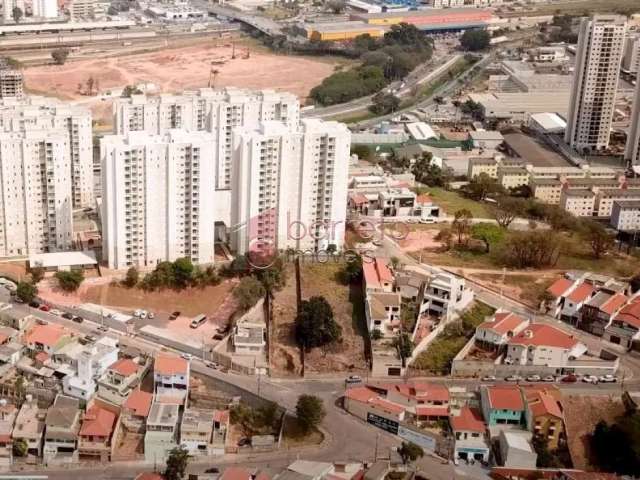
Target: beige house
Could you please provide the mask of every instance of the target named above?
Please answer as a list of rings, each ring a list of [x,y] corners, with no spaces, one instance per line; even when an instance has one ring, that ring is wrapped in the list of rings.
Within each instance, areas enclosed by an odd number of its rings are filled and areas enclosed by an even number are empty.
[[[40,457],[42,453],[42,448],[43,436],[47,411],[44,409],[39,408],[36,400],[31,399],[23,404],[18,413],[16,419],[13,434],[14,438],[21,438],[26,441],[28,448],[28,455]]]
[[[7,403],[6,400],[0,400],[0,465],[10,465],[12,462],[13,452],[12,454],[13,439],[12,435],[14,427],[14,424],[18,411],[15,405]]]
[[[107,368],[107,369],[97,382],[98,386],[97,392],[99,397],[113,404],[120,406],[124,403],[131,393],[139,384],[142,377],[148,368],[148,364],[141,365],[130,359],[120,359]]]
[[[564,189],[561,194],[560,201],[560,206],[566,211],[578,217],[592,217],[595,209],[596,199],[596,195],[592,190],[584,189]]]
[[[555,205],[559,204],[563,185],[560,180],[551,178],[534,178],[530,181],[529,185],[531,189],[533,197],[543,203]]]
[[[508,167],[502,167],[498,169],[498,183],[506,189],[510,189],[529,184],[529,173],[525,167],[510,166]]]
[[[69,463],[77,461],[77,442],[80,425],[81,412],[79,408],[79,400],[65,395],[58,394],[55,399],[54,404],[48,409],[45,422],[46,429],[45,434],[43,455],[45,463]]]

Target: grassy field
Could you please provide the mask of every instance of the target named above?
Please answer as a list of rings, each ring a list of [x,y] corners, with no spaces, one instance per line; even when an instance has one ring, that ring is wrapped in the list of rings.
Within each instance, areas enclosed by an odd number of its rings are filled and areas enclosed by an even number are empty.
[[[448,215],[453,215],[455,211],[462,209],[468,209],[475,218],[492,218],[487,205],[464,197],[457,192],[435,187],[428,187],[427,189],[429,194],[434,200],[434,202],[442,207]]]
[[[531,10],[511,12],[504,9],[504,16],[528,16],[562,14],[581,15],[590,16],[593,12],[604,13],[618,13],[628,15],[633,13],[640,12],[640,2],[637,0],[583,0],[581,1],[564,1],[534,6]]]

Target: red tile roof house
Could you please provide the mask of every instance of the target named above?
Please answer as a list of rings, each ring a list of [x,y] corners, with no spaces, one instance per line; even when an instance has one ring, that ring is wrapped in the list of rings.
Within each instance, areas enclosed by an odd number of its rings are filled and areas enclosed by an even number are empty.
[[[532,324],[509,341],[504,360],[504,364],[519,365],[529,365],[561,368],[566,366],[570,359],[578,358],[587,352],[587,347],[571,335],[562,330],[546,324]]]
[[[460,411],[459,415],[450,417],[449,422],[455,439],[454,448],[454,459],[460,459],[464,460],[471,459],[485,461],[489,460],[490,451],[488,441],[488,437],[486,433],[487,427],[480,411],[465,406]]]
[[[370,388],[365,386],[349,388],[345,393],[344,400],[344,408],[350,413],[367,422],[372,414],[373,415],[397,421],[401,421],[405,420],[405,406],[388,401],[379,393]]]
[[[519,333],[529,325],[529,320],[511,312],[496,312],[494,316],[486,320],[476,328],[475,337],[476,343],[482,346],[497,350],[504,346],[511,338]]]
[[[564,297],[560,311],[560,319],[572,325],[577,325],[580,318],[580,311],[583,305],[591,299],[597,292],[596,288],[591,283],[585,282],[580,282]]]
[[[227,467],[221,475],[219,480],[270,480],[270,477],[265,473],[258,470],[250,469],[239,467],[231,466],[233,467]]]
[[[613,319],[610,326],[605,329],[604,338],[612,343],[620,345],[626,348],[631,348],[634,340],[640,340],[640,297],[636,297],[623,307]]]
[[[78,449],[79,459],[84,459],[105,462],[110,461],[112,435],[115,429],[117,417],[115,413],[99,406],[95,405],[89,408],[83,416],[82,423],[79,434],[79,442]]]
[[[132,391],[138,386],[144,374],[147,370],[147,365],[141,365],[128,358],[124,358],[118,360],[108,367],[97,383],[98,387],[97,393],[99,397],[107,401],[116,405],[121,406],[129,396]]]
[[[189,361],[175,355],[164,353],[159,353],[155,355],[154,364],[154,397],[155,401],[162,403],[183,404],[187,402],[190,373],[190,365]]]
[[[394,289],[394,276],[389,268],[385,259],[377,258],[372,259],[364,259],[363,264],[363,272],[365,293],[374,292],[382,292],[391,293]]]
[[[133,432],[140,433],[144,432],[146,419],[148,417],[153,399],[153,394],[151,393],[139,390],[134,390],[124,402],[121,415],[123,424],[128,431]]]
[[[554,299],[550,302],[550,310],[548,313],[555,318],[559,318],[562,307],[564,303],[565,296],[569,294],[579,282],[562,277],[555,282],[545,291]]]
[[[598,336],[603,336],[606,328],[610,325],[612,319],[628,301],[628,297],[621,293],[615,293],[601,290],[585,304],[583,306],[580,313],[580,318],[579,327],[584,330]]]
[[[493,386],[482,386],[480,390],[481,403],[483,416],[488,426],[505,424],[514,425],[522,425],[524,421],[524,417],[525,405],[521,391],[516,385],[497,385]]]
[[[418,422],[430,422],[447,419],[449,415],[449,392],[446,386],[438,384],[434,384],[415,382],[404,384],[390,385],[386,393],[386,400],[406,406],[408,411],[413,413]]]
[[[36,324],[27,331],[23,338],[23,343],[31,350],[35,352],[44,352],[50,356],[56,352],[66,344],[74,339],[65,328],[56,324],[49,323],[45,325]]]

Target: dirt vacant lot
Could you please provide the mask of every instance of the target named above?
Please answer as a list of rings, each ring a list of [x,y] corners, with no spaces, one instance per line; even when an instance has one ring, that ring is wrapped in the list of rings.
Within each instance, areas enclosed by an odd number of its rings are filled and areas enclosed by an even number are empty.
[[[339,272],[343,269],[343,264],[329,263],[327,264],[302,264],[301,271],[302,299],[307,299],[313,296],[324,296],[332,306],[336,320],[342,327],[343,340],[340,344],[323,349],[316,348],[307,353],[305,360],[305,374],[356,371],[364,370],[366,363],[364,353],[365,347],[363,333],[364,327],[364,308],[361,287],[346,285],[339,280]],[[293,268],[289,266],[287,286],[275,296],[273,312],[274,320],[273,342],[271,353],[272,371],[278,375],[300,374],[300,354],[294,338],[294,325],[296,314],[295,278]]]
[[[590,435],[599,421],[603,420],[610,424],[618,417],[624,413],[624,407],[618,396],[614,399],[606,396],[569,396],[563,398],[561,402],[564,410],[566,430],[569,441],[569,448],[574,468],[584,470],[591,470],[589,445]]]

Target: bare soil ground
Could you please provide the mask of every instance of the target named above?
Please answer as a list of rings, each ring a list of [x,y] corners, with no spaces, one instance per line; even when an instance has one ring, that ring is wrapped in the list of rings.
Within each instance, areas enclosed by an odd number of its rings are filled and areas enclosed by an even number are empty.
[[[511,273],[507,275],[487,273],[473,273],[468,276],[496,290],[502,290],[506,296],[519,299],[524,303],[534,308],[539,307],[541,296],[550,285],[562,275],[558,272],[552,271],[550,272],[540,272],[535,275],[528,274],[516,275]]]
[[[567,431],[568,444],[574,468],[582,470],[593,470],[589,461],[590,455],[589,445],[590,435],[599,421],[603,420],[608,423],[613,423],[615,419],[624,413],[624,407],[619,397],[613,398],[602,396],[565,396],[561,401],[565,418],[565,427]]]
[[[468,132],[471,128],[463,126],[459,126],[455,129],[450,126],[439,126],[439,130],[446,140],[453,140],[462,141],[468,139]],[[461,131],[455,131],[459,129]]]
[[[324,296],[332,306],[336,320],[342,327],[343,342],[323,349],[318,348],[307,352],[305,359],[305,373],[322,373],[346,371],[360,371],[366,368],[364,332],[364,306],[360,287],[346,285],[340,281],[339,274],[343,267],[341,263],[303,264],[301,270],[303,300],[315,296]],[[301,366],[299,350],[295,342],[294,329],[296,310],[295,277],[293,268],[289,267],[287,286],[275,296],[273,311],[274,330],[273,335],[274,340],[271,353],[271,361],[272,371],[278,375],[295,375],[300,373]]]
[[[220,308],[224,305],[235,309],[233,302],[225,301],[230,295],[236,281],[225,281],[215,286],[210,286],[203,288],[189,288],[182,290],[173,290],[167,289],[150,292],[137,288],[127,288],[111,283],[106,278],[95,278],[84,281],[77,292],[71,293],[62,292],[56,285],[56,280],[40,282],[39,288],[40,295],[53,303],[67,305],[71,305],[83,303],[93,303],[128,310],[134,310],[139,308],[150,309],[157,313],[163,313],[168,314],[176,310],[180,311],[185,318],[202,313],[207,314],[211,319],[218,318],[226,308]]]
[[[0,263],[0,276],[5,276],[15,281],[19,281],[23,279],[27,274],[26,267],[26,262],[20,262]]]
[[[209,43],[121,57],[73,61],[61,66],[53,65],[41,66],[25,69],[25,87],[32,92],[48,92],[65,99],[82,99],[93,111],[95,120],[101,123],[110,122],[111,102],[81,95],[78,87],[85,84],[90,76],[97,80],[101,92],[114,88],[121,88],[127,85],[143,83],[153,83],[163,92],[172,93],[207,86],[212,69],[216,72],[213,80],[216,87],[231,86],[258,89],[267,88],[291,92],[304,99],[311,89],[334,71],[334,63],[297,56],[277,55],[248,47],[236,47],[236,58],[232,60],[233,50],[231,44],[217,44]]]

